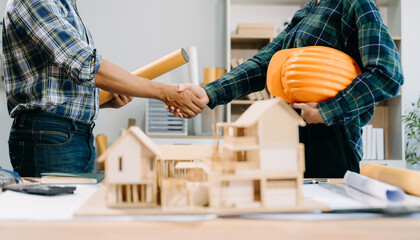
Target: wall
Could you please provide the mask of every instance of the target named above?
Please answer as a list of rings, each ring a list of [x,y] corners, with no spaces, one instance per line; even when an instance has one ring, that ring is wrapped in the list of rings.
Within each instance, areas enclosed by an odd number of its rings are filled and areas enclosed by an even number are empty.
[[[198,48],[198,61],[199,69],[206,67],[222,67],[226,65],[224,57],[226,48],[224,40],[224,9],[223,0],[149,0],[145,1],[131,0],[116,1],[112,0],[84,0],[78,2],[79,12],[85,24],[91,31],[99,53],[106,59],[111,61],[127,70],[132,71],[179,48],[194,45]],[[121,109],[109,109],[101,110],[94,132],[98,134],[102,133],[107,135],[110,143],[116,140],[120,133],[120,128],[127,128],[128,118],[136,118],[138,126],[144,127],[145,99],[135,99],[127,106]],[[3,82],[0,89],[0,166],[10,169],[7,140],[12,119],[8,118]],[[186,65],[155,80],[169,83],[188,82],[188,68]],[[1,13],[5,6],[5,0],[0,0]]]
[[[401,19],[401,37],[402,35],[401,44],[401,57],[405,80],[405,82],[402,88],[403,114],[407,114],[412,108],[411,104],[417,102],[420,96],[420,70],[419,66],[420,46],[419,44],[420,34],[418,30],[418,24],[420,21],[420,16],[418,12],[420,8],[420,1],[416,0],[401,0],[401,12],[402,10]],[[408,167],[420,170],[420,163],[415,166],[408,165]],[[411,145],[420,147],[420,143],[412,141]],[[417,155],[420,155],[420,148],[418,148]]]
[[[80,13],[85,23],[92,33],[99,53],[105,58],[130,71],[134,70],[179,48],[194,45],[198,47],[198,69],[215,66],[220,67],[224,66],[224,55],[223,16],[223,0],[156,0],[150,1],[126,0],[122,1],[108,0],[90,0],[88,1],[79,1],[78,4]],[[127,127],[128,118],[135,118],[138,126],[144,128],[145,99],[136,99],[127,106],[119,110],[111,109],[101,110],[98,120],[96,121],[95,134],[103,133],[107,135],[110,142],[114,141],[120,134],[120,129]],[[188,67],[185,65],[155,80],[169,83],[188,82]],[[96,6],[101,6],[99,10],[95,10]],[[199,76],[202,80],[202,70]]]
[[[3,81],[4,80],[0,80],[0,167],[11,169],[11,166],[9,162],[8,150],[8,146],[7,142],[12,121],[8,114],[5,94]],[[5,7],[7,2],[4,0],[0,0],[0,14],[1,20],[3,17],[3,11]],[[2,61],[0,61],[0,79],[2,79],[2,74],[3,76],[2,69]],[[2,56],[1,52],[0,56]],[[1,37],[0,42],[1,44]],[[1,45],[0,48],[1,50]]]
[[[404,110],[406,110],[410,107],[412,103],[416,102],[420,96],[420,70],[419,65],[420,47],[419,43],[420,33],[417,29],[420,21],[420,16],[418,12],[420,8],[420,1],[416,0],[401,0],[401,6],[402,12],[401,17],[402,51],[401,55],[404,74],[405,82],[402,88],[403,104]]]

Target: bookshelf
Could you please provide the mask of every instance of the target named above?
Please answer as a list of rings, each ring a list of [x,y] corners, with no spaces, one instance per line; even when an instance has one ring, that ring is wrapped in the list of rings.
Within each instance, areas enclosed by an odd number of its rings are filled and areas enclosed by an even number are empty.
[[[232,61],[237,61],[237,59],[242,59],[238,61],[239,63],[255,55],[265,46],[271,42],[274,38],[274,36],[263,36],[241,35],[235,35],[230,36],[230,62],[231,64],[228,69],[232,69],[233,67]],[[271,98],[267,90],[265,88],[265,93],[268,93],[262,97],[260,93],[251,93],[246,97],[241,99],[235,100],[230,103],[229,121],[235,121],[245,111],[246,111],[249,106],[256,101]]]
[[[263,47],[275,38],[271,36],[236,35],[236,29],[238,22],[254,22],[259,23],[275,22],[275,32],[279,32],[284,22],[291,18],[295,12],[303,7],[310,0],[225,0],[226,16],[226,60],[227,64],[226,69],[231,70],[230,62],[232,58],[248,58],[253,56]],[[406,167],[404,156],[404,146],[403,142],[404,131],[402,119],[402,92],[394,98],[386,100],[378,104],[375,110],[375,114],[373,118],[370,122],[374,128],[384,128],[384,160],[365,160],[361,161],[361,165],[367,162],[373,162],[398,167]],[[396,46],[401,50],[402,37],[401,36],[401,0],[379,0],[381,14],[393,37]],[[229,121],[235,121],[254,101],[243,99],[231,101],[226,108],[226,119]]]

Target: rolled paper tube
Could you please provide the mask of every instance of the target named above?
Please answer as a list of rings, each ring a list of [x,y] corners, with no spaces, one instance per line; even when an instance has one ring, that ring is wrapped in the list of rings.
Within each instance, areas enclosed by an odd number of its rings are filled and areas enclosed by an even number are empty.
[[[418,171],[398,168],[381,165],[379,164],[369,163],[362,166],[360,172],[362,175],[387,183],[393,185],[402,189],[406,192],[413,195],[420,196],[420,172]]]
[[[215,76],[216,74],[216,79],[214,80],[220,79],[218,78],[222,77],[222,75],[226,73],[226,69],[222,68],[216,68],[216,72]]]
[[[190,61],[189,62],[189,72],[190,82],[195,85],[199,85],[199,81],[198,62],[197,47],[195,46],[191,46],[187,48],[187,49]]]
[[[190,60],[188,65],[190,82],[193,84],[198,86],[200,81],[199,82],[199,77],[198,60],[197,47],[195,46],[191,46],[187,48],[187,49]],[[195,134],[199,134],[202,132],[201,115],[192,119],[193,123],[194,131]]]
[[[187,52],[181,48],[147,65],[132,72],[133,75],[151,80],[160,76],[183,65],[189,61],[189,58]],[[104,90],[100,89],[100,94],[99,99],[100,105],[107,102],[114,98],[113,94]]]
[[[102,134],[98,134],[100,135],[97,135],[96,140],[98,148],[99,153],[101,154],[106,151],[107,147],[107,136]]]
[[[226,74],[226,69],[222,68],[204,68],[203,75],[203,85],[207,84],[216,80],[221,77],[225,72]]]

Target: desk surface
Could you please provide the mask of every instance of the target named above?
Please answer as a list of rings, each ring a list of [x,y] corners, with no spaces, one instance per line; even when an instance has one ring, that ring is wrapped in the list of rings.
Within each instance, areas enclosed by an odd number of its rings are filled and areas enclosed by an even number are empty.
[[[325,221],[287,221],[232,219],[218,219],[209,221],[184,223],[154,222],[126,221],[96,221],[30,222],[23,221],[9,222],[0,222],[0,233],[1,239],[58,239],[62,240],[73,239],[99,239],[103,240],[112,239],[152,239],[156,240],[165,239],[198,239],[202,240],[233,239],[259,239],[263,240],[270,239],[329,239],[333,240],[342,239],[360,240],[365,239],[379,239],[383,240],[390,239],[420,239],[420,220],[403,218],[382,218],[378,219]]]
[[[243,240],[252,239],[264,240],[269,239],[323,239],[327,240],[346,239],[352,240],[369,239],[379,239],[383,240],[392,239],[420,239],[420,219],[396,217],[388,217],[386,218],[361,219],[301,221],[293,220],[267,220],[224,218],[198,222],[154,222],[150,221],[102,220],[89,220],[81,219],[61,221],[0,221],[0,239],[58,239],[63,240],[98,239],[102,240],[113,239],[151,239],[155,240],[166,239],[196,239],[204,240],[239,239]],[[334,180],[330,183],[336,183],[341,181]]]

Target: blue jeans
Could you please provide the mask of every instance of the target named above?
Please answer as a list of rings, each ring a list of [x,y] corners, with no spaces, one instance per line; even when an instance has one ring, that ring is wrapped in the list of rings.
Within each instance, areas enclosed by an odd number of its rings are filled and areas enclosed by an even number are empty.
[[[93,144],[94,137],[92,132],[94,125],[77,121],[58,115],[42,112],[28,111],[19,114],[15,119],[10,132],[9,141],[9,152],[10,160],[14,170],[24,177],[39,177],[41,173],[48,172],[82,173],[87,172],[92,172],[94,167],[95,151]]]

